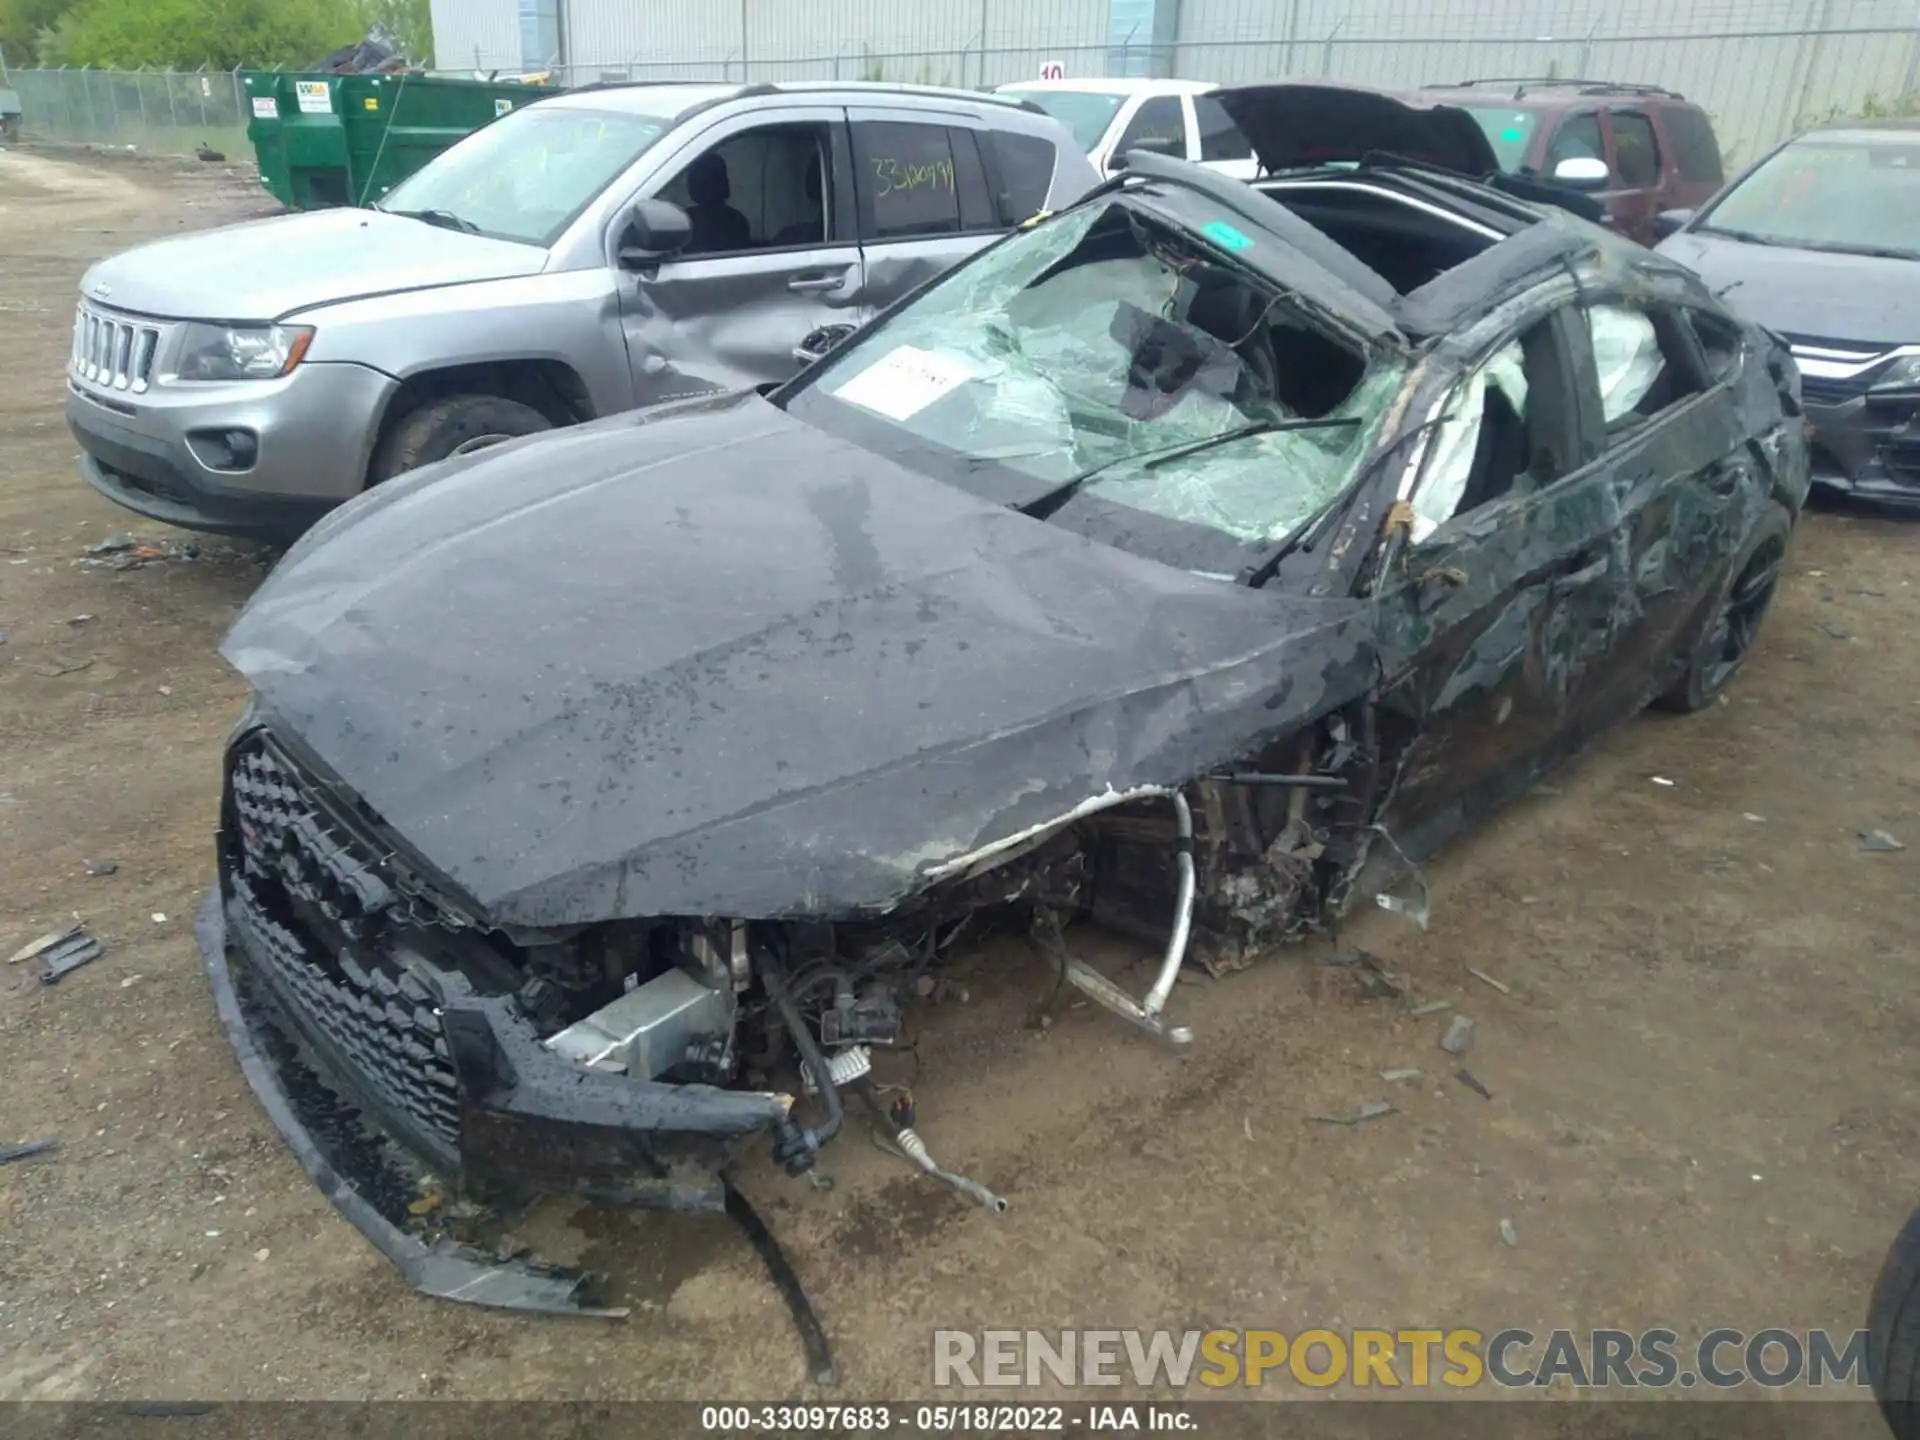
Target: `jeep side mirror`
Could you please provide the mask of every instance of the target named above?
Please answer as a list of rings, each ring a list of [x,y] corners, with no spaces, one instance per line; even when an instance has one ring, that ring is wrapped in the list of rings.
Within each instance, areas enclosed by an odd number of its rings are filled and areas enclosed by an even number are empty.
[[[1655,220],[1656,234],[1663,239],[1676,233],[1692,220],[1696,211],[1690,208],[1673,208],[1659,212]]]
[[[1589,156],[1570,156],[1557,161],[1551,176],[1556,183],[1578,191],[1591,192],[1605,189],[1611,177],[1604,161]]]
[[[616,247],[617,261],[622,268],[635,270],[658,264],[683,250],[690,241],[691,221],[685,210],[670,202],[657,199],[642,199],[635,202],[627,214]]]

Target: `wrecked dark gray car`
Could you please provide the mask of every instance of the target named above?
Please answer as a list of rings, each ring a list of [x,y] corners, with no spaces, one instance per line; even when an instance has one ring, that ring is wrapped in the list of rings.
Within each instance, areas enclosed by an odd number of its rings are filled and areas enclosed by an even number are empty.
[[[995,927],[1024,930],[1066,983],[1166,1041],[1191,1041],[1168,998],[1182,962],[1239,963],[1384,892],[1444,842],[1650,700],[1698,710],[1724,689],[1754,641],[1809,481],[1795,367],[1773,338],[1729,314],[1688,271],[1568,214],[1536,209],[1435,166],[1381,155],[1358,126],[1350,164],[1250,187],[1150,154],[1086,201],[1027,227],[921,291],[785,387],[680,403],[502,447],[394,481],[326,518],[271,574],[223,646],[257,694],[227,753],[218,878],[200,932],[221,1007],[256,1089],[329,1194],[425,1288],[456,1298],[558,1308],[576,1300],[572,1278],[496,1262],[409,1214],[422,1180],[487,1196],[555,1188],[659,1206],[720,1206],[723,1168],[760,1136],[790,1171],[806,1171],[929,974]],[[1151,938],[1165,957],[1148,992],[1133,995],[1073,956],[1076,919]],[[983,1205],[1000,1197],[940,1166],[896,1109],[902,1154]]]

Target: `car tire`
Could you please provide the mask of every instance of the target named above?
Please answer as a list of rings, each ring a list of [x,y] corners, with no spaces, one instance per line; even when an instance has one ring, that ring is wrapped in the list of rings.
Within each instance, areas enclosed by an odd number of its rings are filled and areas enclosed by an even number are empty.
[[[1875,1396],[1896,1440],[1920,1440],[1920,1210],[1916,1210],[1893,1241],[1874,1287],[1867,1316],[1867,1352],[1869,1376]]]
[[[1653,703],[1659,708],[1678,713],[1694,713],[1713,704],[1737,674],[1751,650],[1781,577],[1793,522],[1789,511],[1777,502],[1770,502],[1767,512],[1729,570],[1727,580],[1715,598],[1704,630],[1696,641],[1683,676]]]
[[[547,431],[554,426],[544,414],[523,403],[493,395],[465,394],[428,401],[409,412],[393,425],[378,447],[369,479],[374,484],[430,463],[483,448],[512,438]]]

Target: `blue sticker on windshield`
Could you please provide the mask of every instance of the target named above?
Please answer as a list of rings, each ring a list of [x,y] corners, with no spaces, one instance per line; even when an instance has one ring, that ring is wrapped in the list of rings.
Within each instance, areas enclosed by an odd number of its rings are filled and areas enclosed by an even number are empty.
[[[1217,220],[1202,226],[1201,233],[1217,244],[1230,251],[1239,251],[1252,247],[1253,240],[1233,226],[1223,221]]]

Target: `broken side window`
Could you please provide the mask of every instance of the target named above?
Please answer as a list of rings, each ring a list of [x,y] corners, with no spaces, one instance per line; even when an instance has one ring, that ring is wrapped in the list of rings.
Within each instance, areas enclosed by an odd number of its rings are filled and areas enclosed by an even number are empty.
[[[1742,336],[1738,326],[1723,318],[1703,310],[1687,310],[1686,315],[1701,348],[1709,377],[1717,379],[1726,374],[1739,358],[1742,347]]]
[[[1611,434],[1639,425],[1697,390],[1680,350],[1682,342],[1677,320],[1665,311],[1656,315],[1623,305],[1593,305],[1582,312],[1593,349],[1604,420]]]
[[[1428,451],[1423,473],[1410,499],[1415,513],[1410,538],[1416,545],[1448,520],[1510,489],[1512,480],[1526,468],[1526,432],[1528,387],[1521,342],[1517,338],[1507,343],[1460,384],[1449,402],[1447,412]]]

